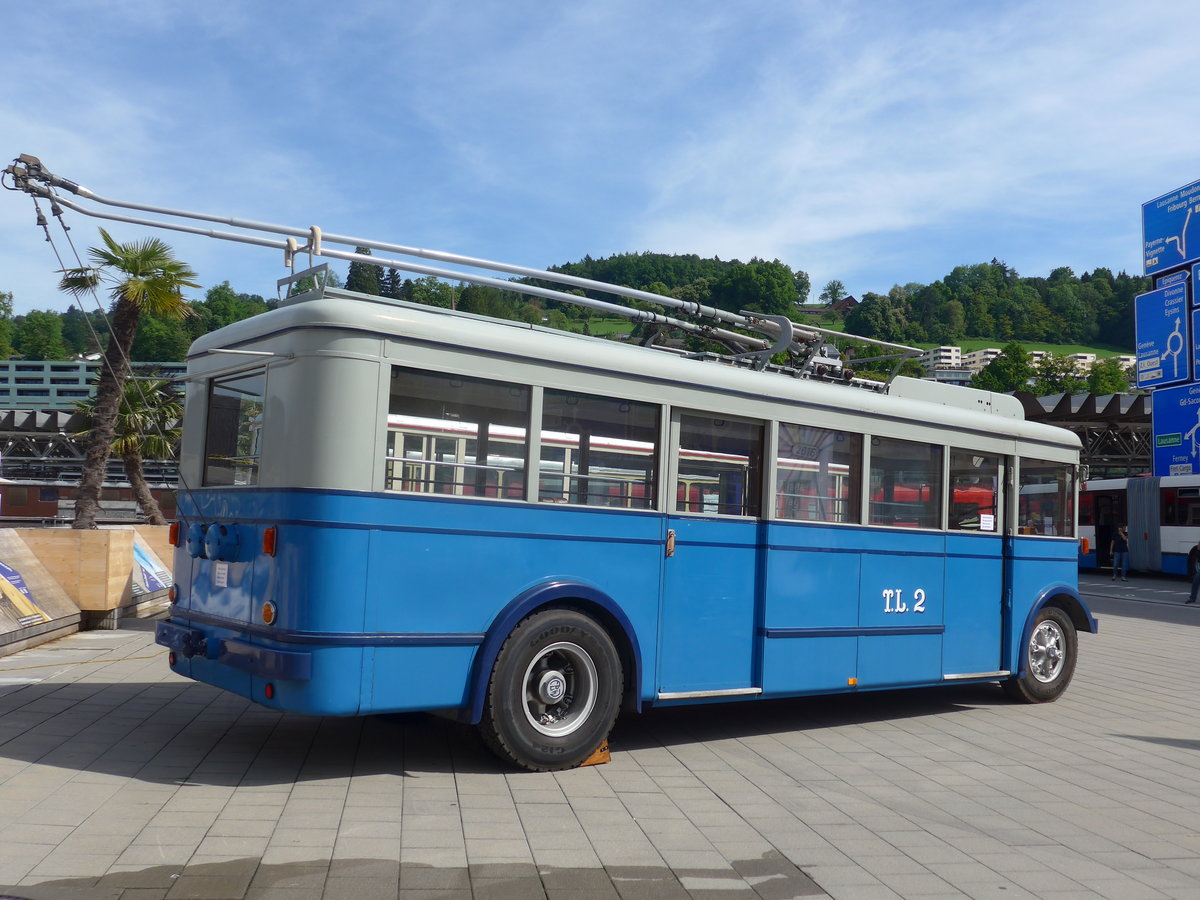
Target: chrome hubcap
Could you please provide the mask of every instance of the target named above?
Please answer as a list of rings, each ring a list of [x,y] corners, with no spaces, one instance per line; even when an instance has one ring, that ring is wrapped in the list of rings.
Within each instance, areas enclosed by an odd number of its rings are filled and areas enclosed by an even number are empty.
[[[526,719],[535,730],[546,736],[559,737],[571,734],[586,722],[596,703],[597,687],[597,671],[591,656],[580,646],[571,642],[557,642],[546,647],[529,663],[523,680],[524,702],[523,707]]]
[[[1029,668],[1035,679],[1042,683],[1049,683],[1059,676],[1065,663],[1065,636],[1058,624],[1050,620],[1045,620],[1038,625],[1031,636],[1028,649]]]

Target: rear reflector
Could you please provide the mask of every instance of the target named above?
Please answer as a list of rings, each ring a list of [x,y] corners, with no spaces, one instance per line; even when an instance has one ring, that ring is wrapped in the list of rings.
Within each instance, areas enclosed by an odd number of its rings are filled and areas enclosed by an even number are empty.
[[[275,526],[270,526],[263,532],[263,554],[274,557],[276,554],[277,530]]]

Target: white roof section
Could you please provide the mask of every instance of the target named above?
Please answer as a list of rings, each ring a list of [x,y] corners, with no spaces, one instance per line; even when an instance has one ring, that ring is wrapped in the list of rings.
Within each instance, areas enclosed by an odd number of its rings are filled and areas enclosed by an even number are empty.
[[[544,361],[570,369],[603,373],[636,380],[714,390],[757,400],[799,403],[893,420],[927,423],[1030,440],[1075,451],[1081,445],[1077,435],[1064,429],[1025,421],[1021,402],[1010,396],[898,376],[884,393],[852,386],[750,369],[538,326],[328,288],[320,296],[315,292],[294,297],[275,310],[230,325],[197,339],[189,353],[189,373],[195,374],[229,368],[239,358],[211,350],[244,348],[295,331],[297,343],[305,343],[299,333],[316,329],[340,331],[362,337],[393,338],[428,345],[469,348],[497,360],[496,378],[504,379],[504,360]]]

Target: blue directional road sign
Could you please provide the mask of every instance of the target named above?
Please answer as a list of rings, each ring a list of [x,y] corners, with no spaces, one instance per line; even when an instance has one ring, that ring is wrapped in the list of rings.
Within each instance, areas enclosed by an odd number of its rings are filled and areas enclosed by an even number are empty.
[[[1190,380],[1190,365],[1191,359],[1190,318],[1188,311],[1186,282],[1176,284],[1143,294],[1135,298],[1135,317],[1137,356],[1136,387],[1145,389],[1179,384]]]
[[[1192,328],[1191,332],[1193,339],[1192,343],[1193,351],[1193,372],[1200,373],[1200,309],[1193,309],[1191,313],[1191,324]]]
[[[1152,395],[1152,417],[1154,474],[1158,476],[1194,474],[1200,472],[1200,384],[1191,384],[1158,391]]]
[[[1200,180],[1142,205],[1143,231],[1144,273],[1150,275],[1200,259]]]

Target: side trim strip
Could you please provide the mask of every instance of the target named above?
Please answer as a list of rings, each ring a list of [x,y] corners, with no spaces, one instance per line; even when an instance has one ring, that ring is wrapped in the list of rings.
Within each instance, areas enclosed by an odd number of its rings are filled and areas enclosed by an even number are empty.
[[[483,633],[376,633],[299,631],[273,628],[242,622],[211,614],[171,606],[170,613],[172,622],[198,623],[228,629],[255,637],[278,642],[307,645],[348,646],[477,646],[484,641]]]
[[[760,633],[767,638],[851,637],[864,636],[931,635],[945,633],[945,625],[930,625],[928,626],[855,626],[804,628],[763,628]]]
[[[657,699],[664,700],[745,696],[758,695],[762,693],[762,688],[740,688],[698,691],[662,692],[657,693]]]
[[[1006,669],[992,672],[967,673],[957,674],[947,674],[943,675],[943,680],[948,681],[978,679],[1002,677],[1010,676],[1012,673]]]

